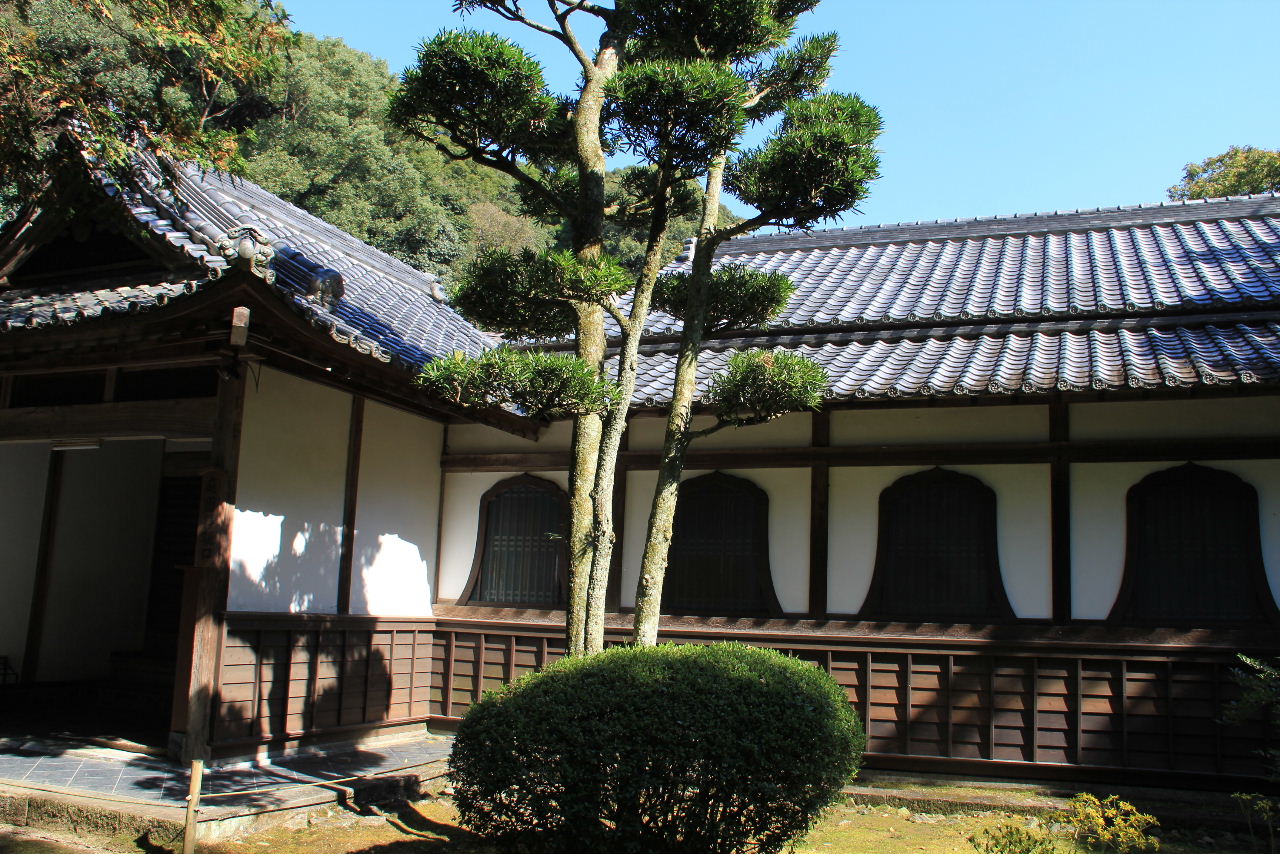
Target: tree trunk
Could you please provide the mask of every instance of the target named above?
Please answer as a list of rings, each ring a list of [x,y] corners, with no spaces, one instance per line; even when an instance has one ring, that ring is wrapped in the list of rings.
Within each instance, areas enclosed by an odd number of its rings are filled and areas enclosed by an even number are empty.
[[[635,388],[638,365],[638,352],[655,284],[662,265],[662,254],[668,222],[669,191],[664,189],[656,201],[643,267],[634,292],[630,316],[622,328],[623,336],[618,355],[618,399],[605,418],[592,495],[595,515],[593,528],[594,546],[587,597],[588,602],[585,633],[585,649],[588,654],[603,650],[605,601],[615,542],[613,511],[613,496],[618,454],[631,399]],[[660,170],[656,179],[656,185],[663,188],[667,180],[665,171]]]
[[[672,403],[668,418],[637,588],[633,632],[633,641],[640,646],[651,646],[657,643],[662,594],[681,477],[691,428],[692,408],[697,388],[698,351],[703,337],[712,260],[719,241],[716,231],[726,157],[722,155],[716,159],[708,173],[702,220],[692,262],[691,280],[674,380]]]
[[[619,58],[617,47],[606,34],[595,58],[595,68],[588,73],[575,110],[575,138],[580,179],[580,209],[571,224],[575,255],[584,260],[597,260],[603,252],[606,160],[600,137],[601,114],[604,100],[604,85],[617,71]],[[585,652],[590,579],[596,540],[592,490],[595,482],[602,429],[602,417],[594,414],[575,418],[573,437],[573,468],[570,474],[570,541],[569,592],[567,606],[567,648],[570,656]],[[577,355],[598,371],[603,371],[605,340],[602,307],[580,303],[576,307],[578,315]]]
[[[572,440],[573,460],[570,478],[569,586],[567,606],[567,647],[569,655],[579,655],[586,651],[585,645],[589,582],[593,563],[593,522],[594,518],[592,489],[595,479],[602,428],[602,419],[597,413],[575,417]],[[603,360],[604,330],[599,308],[595,306],[596,316],[593,320],[585,309],[579,308],[578,355],[590,364],[598,364]]]

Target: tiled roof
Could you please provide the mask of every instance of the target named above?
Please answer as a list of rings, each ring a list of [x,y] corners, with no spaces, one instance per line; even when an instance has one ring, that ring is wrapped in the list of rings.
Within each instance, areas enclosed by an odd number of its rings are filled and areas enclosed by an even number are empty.
[[[395,361],[413,369],[429,359],[459,351],[475,355],[495,342],[457,315],[446,303],[437,278],[412,268],[277,197],[249,181],[185,164],[177,169],[171,188],[161,181],[159,163],[144,156],[128,186],[119,186],[104,178],[103,185],[155,239],[183,253],[206,277],[193,280],[105,290],[50,293],[46,290],[0,292],[0,329],[67,323],[108,314],[149,309],[208,285],[228,271],[235,252],[217,244],[243,232],[251,236],[250,246],[265,250],[270,267],[256,269],[267,284],[285,297],[297,311],[338,340],[383,361]],[[334,274],[341,274],[340,297],[325,299],[314,294],[318,281],[334,281]]]
[[[848,336],[770,336],[712,341],[699,360],[699,386],[702,391],[713,374],[722,372],[731,353],[746,349],[792,350],[821,364],[831,377],[831,399],[1020,393],[1280,382],[1280,321],[1271,322],[1101,328],[1073,331],[1021,331],[957,332],[953,330],[928,330],[929,334],[854,333]],[[642,356],[635,402],[652,406],[670,401],[675,348],[651,348]]]
[[[45,289],[12,289],[0,292],[0,331],[6,332],[17,329],[70,323],[114,313],[128,313],[147,310],[164,305],[170,300],[195,292],[208,280],[198,279],[135,284],[121,287],[51,294]]]
[[[728,351],[753,347],[796,349],[822,363],[831,375],[833,398],[1131,388],[1227,383],[1280,383],[1280,196],[1269,194],[1220,200],[749,237],[722,245],[715,262],[785,273],[797,290],[782,313],[756,334],[729,333],[707,343],[704,372],[709,375],[722,367]],[[656,403],[668,400],[672,344],[648,344],[636,402]],[[648,329],[652,336],[678,335],[679,321],[655,312]],[[687,256],[670,269],[688,269]]]

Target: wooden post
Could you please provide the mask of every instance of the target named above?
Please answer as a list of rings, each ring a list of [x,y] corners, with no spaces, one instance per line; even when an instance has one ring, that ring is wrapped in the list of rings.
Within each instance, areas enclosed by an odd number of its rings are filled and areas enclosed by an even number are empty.
[[[44,620],[50,584],[50,566],[53,550],[53,542],[56,531],[58,506],[60,501],[63,461],[66,452],[51,447],[49,455],[41,526],[32,594],[30,603],[25,646],[21,666],[21,682],[32,682],[36,680],[43,636]]]
[[[218,403],[213,431],[210,468],[203,477],[195,566],[188,570],[184,583],[184,600],[180,624],[173,720],[170,748],[186,762],[208,756],[217,681],[217,668],[222,640],[221,612],[225,610],[230,572],[230,537],[234,508],[245,390],[245,364],[229,358],[219,370]]]
[[[1069,623],[1072,619],[1071,514],[1070,495],[1069,415],[1067,405],[1059,400],[1051,404],[1049,410],[1049,439],[1056,448],[1050,465],[1051,559],[1051,585],[1052,619],[1055,624]]]
[[[182,854],[194,854],[197,840],[198,815],[204,765],[203,759],[192,759],[190,765],[190,775],[184,827]]]
[[[612,512],[615,539],[613,545],[608,583],[606,593],[606,612],[619,612],[621,600],[621,583],[626,511],[626,494],[629,468],[619,459],[615,461],[616,467],[612,503]],[[621,438],[619,450],[623,452],[629,450],[630,420],[628,417],[628,425]]]
[[[809,618],[814,619],[824,619],[828,610],[829,508],[829,464],[825,462],[815,462],[811,465],[809,577]],[[812,429],[811,446],[817,448],[829,447],[830,442],[830,412],[825,408],[812,414]]]
[[[354,395],[351,403],[342,531],[338,572],[338,595],[337,610],[339,614],[350,614],[356,515],[365,405],[365,400],[362,396]]]

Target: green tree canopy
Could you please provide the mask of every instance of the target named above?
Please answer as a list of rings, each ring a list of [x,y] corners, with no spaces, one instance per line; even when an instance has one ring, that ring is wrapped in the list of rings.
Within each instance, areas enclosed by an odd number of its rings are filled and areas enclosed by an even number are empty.
[[[502,190],[473,171],[461,174],[447,166],[437,151],[405,137],[385,119],[386,101],[396,85],[385,64],[334,39],[319,39],[303,33],[291,50],[287,63],[266,84],[263,94],[271,113],[252,124],[253,137],[246,147],[245,175],[267,189],[366,242],[422,270],[442,273],[465,252],[468,202],[501,195]]]
[[[231,170],[242,168],[238,140],[263,108],[255,92],[263,79],[279,67],[281,51],[290,38],[284,11],[266,0],[44,0],[0,6],[0,182],[10,201],[32,199],[61,164],[79,159],[81,148],[109,168],[122,168],[138,136],[145,135],[160,152]]]
[[[1280,151],[1257,148],[1250,146],[1232,146],[1224,153],[1210,157],[1199,163],[1187,163],[1182,180],[1167,190],[1171,200],[1205,199],[1274,191],[1280,191]]]

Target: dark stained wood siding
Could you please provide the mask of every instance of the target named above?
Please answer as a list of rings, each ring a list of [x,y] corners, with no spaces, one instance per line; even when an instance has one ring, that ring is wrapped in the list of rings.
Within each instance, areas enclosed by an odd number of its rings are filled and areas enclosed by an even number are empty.
[[[867,727],[869,766],[958,768],[977,760],[993,774],[1015,773],[1115,780],[1127,773],[1159,780],[1172,774],[1207,785],[1210,778],[1262,777],[1266,771],[1257,752],[1266,743],[1262,724],[1227,725],[1220,720],[1222,707],[1237,691],[1230,675],[1236,659],[1228,649],[1205,651],[1189,645],[1101,645],[1083,648],[1076,643],[966,641],[810,634],[786,638],[773,633],[678,630],[662,633],[665,640],[701,643],[731,637],[808,659],[832,674]],[[563,628],[552,623],[517,623],[443,618],[423,620],[230,614],[222,662],[214,746],[221,749],[339,731],[418,722],[452,727],[480,695],[564,655]],[[626,633],[611,629],[609,643],[623,642]]]
[[[285,617],[242,621],[231,617],[221,661],[220,682],[213,726],[215,745],[252,744],[352,728],[366,728],[396,721],[426,718],[429,712],[433,634],[429,626],[407,622],[388,622],[356,618],[330,623],[299,622]]]

